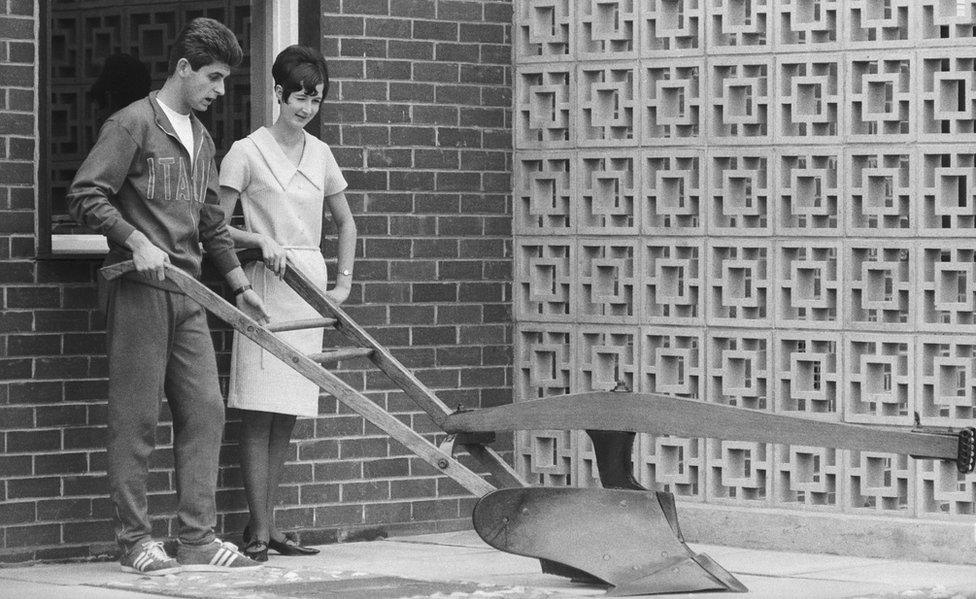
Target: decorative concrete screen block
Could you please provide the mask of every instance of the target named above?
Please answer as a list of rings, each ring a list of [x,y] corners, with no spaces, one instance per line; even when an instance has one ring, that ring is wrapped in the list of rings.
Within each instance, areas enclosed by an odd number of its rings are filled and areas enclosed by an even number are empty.
[[[644,203],[642,213],[644,233],[652,235],[691,235],[700,236],[704,233],[703,203],[707,188],[704,155],[701,151],[678,148],[665,150],[655,149],[642,151],[641,156]]]
[[[768,150],[759,148],[742,150],[717,148],[709,150],[709,204],[707,209],[709,216],[708,230],[711,235],[770,235],[772,228],[772,220],[770,212],[772,205],[773,179],[774,175]]]
[[[763,327],[772,325],[772,316],[769,312],[771,277],[775,270],[772,263],[773,255],[770,242],[736,239],[709,239],[706,283],[708,287],[706,323],[716,325]]]
[[[795,57],[781,57],[776,62],[777,98],[776,134],[778,143],[822,143],[839,144],[840,140],[842,119],[841,112],[843,106],[840,85],[841,64],[835,54],[825,55],[806,54]]]
[[[516,320],[541,320],[565,322],[575,318],[575,296],[573,289],[577,266],[575,255],[575,240],[545,239],[547,238],[522,238],[516,242],[516,269],[513,285],[513,299]]]
[[[968,48],[918,51],[918,98],[921,108],[919,119],[919,136],[921,141],[944,142],[948,133],[953,141],[976,141],[976,78],[973,73],[976,68],[976,50]]]
[[[735,57],[709,57],[707,61],[709,88],[707,117],[711,124],[708,133],[710,142],[720,144],[767,144],[771,142],[770,121],[772,117],[773,59],[761,56]]]
[[[708,402],[759,410],[771,411],[771,380],[772,352],[771,333],[761,330],[720,330],[708,330],[706,355],[708,379],[706,385],[707,398]]]
[[[976,513],[976,474],[962,475],[951,461],[933,460],[916,460],[915,464],[918,475],[918,488],[917,511],[919,515],[954,516],[965,516],[969,522]]]
[[[841,10],[841,0],[779,0],[775,4],[778,18],[776,24],[776,48],[781,51],[840,50],[841,30],[842,21],[839,17]]]
[[[906,335],[888,334],[849,333],[846,338],[845,353],[845,370],[844,419],[849,422],[869,424],[913,425],[915,384],[914,341]]]
[[[757,53],[770,52],[773,38],[771,31],[773,20],[773,0],[705,0],[708,14],[707,35],[710,52],[723,53],[753,52]]]
[[[528,323],[522,323],[518,326],[516,342],[515,378],[520,400],[531,400],[553,395],[561,395],[570,393],[574,387],[575,359],[574,335],[570,326],[541,326]]]
[[[636,121],[639,112],[636,108],[638,77],[633,65],[616,63],[585,63],[580,66],[577,78],[579,93],[578,101],[579,111],[579,141],[581,145],[616,146],[637,144],[638,131]]]
[[[694,144],[700,141],[704,116],[703,107],[705,97],[704,58],[676,58],[668,60],[650,60],[641,62],[642,126],[644,145],[661,145]]]
[[[675,437],[653,437],[649,435],[639,435],[638,439],[635,463],[635,471],[637,480],[647,488],[662,488],[683,500],[703,500],[705,485],[705,443],[703,439],[690,439]]]
[[[514,32],[514,51],[517,62],[538,62],[567,61],[572,59],[576,0],[521,0],[516,4]]]
[[[917,356],[918,368],[916,375],[918,379],[917,408],[923,425],[960,428],[970,426],[976,416],[976,344],[972,336],[922,335],[918,338]]]
[[[842,360],[842,342],[841,333],[829,333],[776,330],[774,334],[774,363],[773,374],[775,385],[772,393],[775,400],[775,411],[779,413],[792,414],[828,421],[840,421],[842,416],[839,392],[843,385]]]
[[[849,511],[871,513],[892,513],[899,516],[915,515],[915,461],[904,455],[870,452],[844,451],[845,461],[844,473],[846,480],[845,506]]]
[[[640,2],[642,26],[640,49],[641,57],[660,56],[663,51],[668,55],[689,54],[704,54],[702,36],[704,32],[704,26],[702,6],[708,0],[646,0]]]
[[[840,242],[812,242],[808,240],[776,241],[776,273],[775,316],[778,327],[829,329],[838,329],[843,325],[842,312],[844,290],[843,281],[842,248]]]
[[[639,311],[639,296],[637,275],[639,271],[639,253],[636,242],[621,240],[590,240],[582,239],[577,252],[578,276],[579,316],[583,320],[616,323],[637,322]]]
[[[767,444],[709,439],[707,443],[706,468],[707,500],[716,503],[735,503],[741,505],[766,505],[770,502],[773,468],[773,454],[771,446]]]
[[[919,313],[917,327],[921,330],[933,330],[949,332],[976,332],[976,249],[970,241],[940,242],[928,242],[919,249],[918,288],[921,292],[918,303]]]
[[[919,182],[918,199],[919,203],[918,218],[921,235],[938,237],[957,236],[976,237],[976,153],[971,145],[940,145],[936,146],[922,146],[919,155]]]
[[[577,40],[579,57],[585,59],[631,59],[637,56],[637,6],[641,0],[575,0],[577,4],[577,18],[579,29]]]
[[[577,466],[577,431],[547,430],[543,431],[516,431],[517,470],[523,479],[531,483],[547,486],[573,486],[577,483],[575,473]]]
[[[672,328],[649,327],[643,329],[641,335],[641,388],[644,392],[665,394],[695,399],[704,397],[705,372],[705,349],[703,328],[683,328],[676,330]]]
[[[976,0],[517,0],[513,5],[513,316],[516,322],[514,385],[518,400],[619,387],[823,421],[912,427],[916,412],[924,426],[976,427]],[[959,477],[952,463],[822,447],[642,435],[635,441],[635,474],[642,483],[697,502],[823,512],[815,518],[842,527],[840,514],[947,519],[976,516],[976,475]],[[533,483],[596,486],[598,477],[592,445],[580,430],[519,435],[514,458]]]
[[[705,255],[703,242],[690,239],[671,238],[667,239],[657,238],[643,244],[643,275],[640,279],[644,293],[642,322],[690,325],[700,325],[704,323],[704,308],[705,292],[702,278],[705,271]]]
[[[914,323],[915,291],[915,270],[911,260],[911,245],[905,242],[864,240],[855,242],[849,247],[844,260],[846,272],[845,283],[850,302],[847,320],[850,328],[880,330],[909,330]]]
[[[845,76],[849,85],[847,107],[848,132],[850,141],[876,142],[881,141],[898,142],[912,139],[915,133],[912,114],[915,91],[913,84],[912,55],[907,53],[883,54],[858,54],[850,54],[850,58]]]
[[[919,36],[927,44],[948,44],[972,46],[976,35],[976,0],[919,0],[921,17],[918,22],[919,30]]]
[[[774,445],[774,457],[773,504],[779,507],[795,507],[825,510],[839,509],[842,495],[840,489],[843,479],[843,469],[842,452],[835,449],[804,446]]]
[[[901,148],[854,147],[847,150],[848,193],[847,210],[847,231],[849,235],[870,236],[895,236],[902,237],[913,234],[915,217],[913,207],[915,173],[914,168],[914,152]]]
[[[577,221],[579,233],[590,235],[634,235],[638,233],[640,222],[639,212],[640,176],[636,151],[602,150],[598,151],[580,151],[578,171],[579,182],[577,195],[573,198],[579,209]]]
[[[774,190],[778,199],[773,210],[776,215],[775,232],[787,236],[818,236],[839,235],[843,234],[843,217],[839,210],[843,181],[843,164],[838,151],[833,149],[813,150],[802,150],[790,147],[774,157],[776,169]]]
[[[575,143],[576,92],[577,88],[574,73],[574,67],[570,65],[562,66],[555,65],[547,67],[530,67],[519,69],[516,75],[519,81],[515,102],[515,126],[514,130],[515,144],[518,148],[537,149],[569,148]]]
[[[578,351],[579,391],[611,391],[620,384],[630,389],[636,389],[636,378],[638,363],[637,329],[623,326],[607,326],[581,325],[577,345]]]
[[[514,165],[514,187],[515,207],[514,224],[516,233],[526,235],[541,234],[572,234],[576,229],[575,205],[576,201],[575,152],[528,152],[521,155]]]
[[[911,5],[920,0],[846,0],[847,39],[849,47],[874,49],[886,46],[904,46],[908,44],[911,33]]]

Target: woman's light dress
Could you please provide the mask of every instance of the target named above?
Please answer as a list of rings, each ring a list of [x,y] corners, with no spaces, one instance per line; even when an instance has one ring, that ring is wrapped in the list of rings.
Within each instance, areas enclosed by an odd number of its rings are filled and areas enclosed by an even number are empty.
[[[324,199],[345,189],[347,184],[328,145],[306,132],[302,158],[297,166],[289,159],[265,126],[243,139],[235,142],[221,163],[220,184],[240,192],[246,230],[268,236],[286,249],[289,259],[296,263],[322,290],[327,287],[327,269],[320,248]],[[317,416],[319,388],[275,357],[235,331],[234,336],[228,398],[228,407],[311,417]],[[260,295],[273,322],[321,317],[318,313],[260,262],[253,262],[245,270],[256,292]],[[278,333],[281,338],[306,355],[322,351],[323,332],[320,328]]]

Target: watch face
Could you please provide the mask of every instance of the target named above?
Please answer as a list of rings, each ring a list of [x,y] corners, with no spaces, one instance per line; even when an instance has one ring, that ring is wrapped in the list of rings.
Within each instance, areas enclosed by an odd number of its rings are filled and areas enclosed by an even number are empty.
[[[341,274],[345,276],[351,276],[352,274],[352,272],[348,269],[344,269],[340,271],[340,275]]]

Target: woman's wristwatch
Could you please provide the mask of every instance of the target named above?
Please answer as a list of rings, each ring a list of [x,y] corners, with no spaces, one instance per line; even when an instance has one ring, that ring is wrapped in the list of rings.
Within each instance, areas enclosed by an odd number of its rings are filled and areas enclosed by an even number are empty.
[[[353,273],[350,269],[341,269],[338,274],[342,276],[346,276],[351,277]]]

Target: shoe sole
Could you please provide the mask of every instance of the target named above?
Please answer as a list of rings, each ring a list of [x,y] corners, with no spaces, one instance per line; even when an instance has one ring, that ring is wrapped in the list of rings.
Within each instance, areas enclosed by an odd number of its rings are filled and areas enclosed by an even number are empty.
[[[260,564],[252,566],[219,566],[208,564],[189,564],[181,566],[183,571],[208,572],[224,572],[247,571],[260,569],[264,567],[264,565]]]
[[[122,565],[121,569],[123,572],[141,575],[152,576],[163,576],[163,575],[180,573],[184,568],[183,566],[179,566],[149,571],[145,571],[129,566]]]

